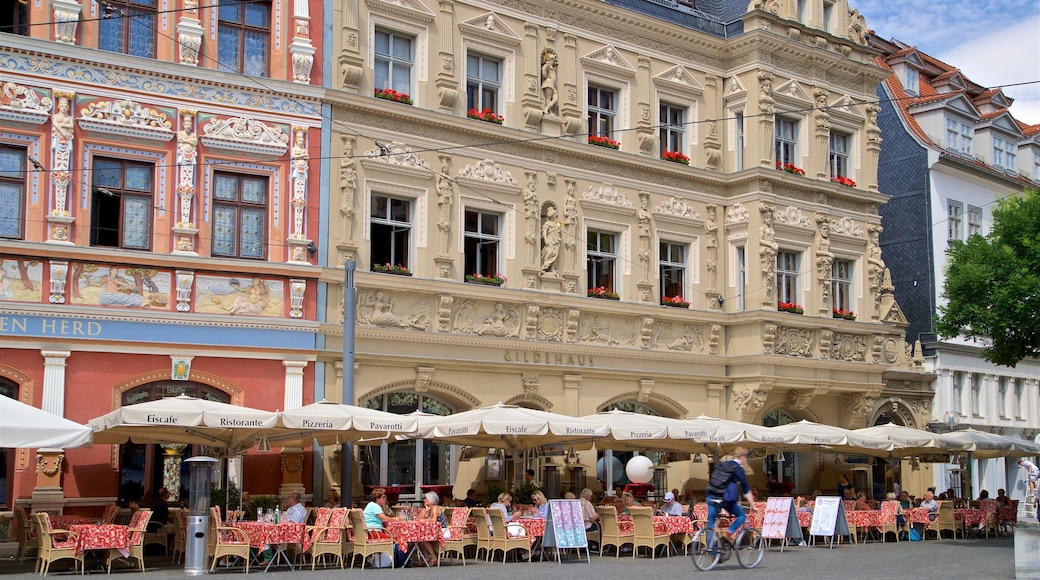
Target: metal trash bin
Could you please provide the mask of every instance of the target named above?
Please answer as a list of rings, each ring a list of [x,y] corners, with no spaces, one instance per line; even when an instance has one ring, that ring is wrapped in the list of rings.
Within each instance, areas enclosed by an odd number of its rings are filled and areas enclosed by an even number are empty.
[[[209,523],[210,495],[213,471],[219,460],[209,457],[192,457],[184,461],[190,468],[190,479],[188,493],[188,514],[187,533],[185,539],[185,575],[195,576],[207,573],[207,539]]]

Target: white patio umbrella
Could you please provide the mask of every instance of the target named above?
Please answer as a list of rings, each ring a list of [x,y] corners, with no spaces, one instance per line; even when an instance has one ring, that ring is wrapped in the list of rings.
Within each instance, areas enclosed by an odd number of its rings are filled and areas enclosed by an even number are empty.
[[[978,459],[1002,457],[1031,454],[1026,448],[1035,448],[1035,444],[1018,439],[1003,436],[983,431],[969,428],[942,434],[941,440],[960,447],[960,451],[967,451]],[[1021,449],[1016,445],[1016,441],[1021,441],[1024,445]]]
[[[388,412],[323,400],[281,413],[282,425],[287,429],[302,431],[322,444],[356,442],[365,439],[385,439],[395,434],[414,433],[418,428],[418,416],[393,414]],[[288,434],[269,436],[269,441],[278,442],[279,438]]]
[[[850,430],[804,420],[769,428],[769,435],[757,442],[785,451],[813,450],[831,452],[843,451],[885,457],[894,449],[894,444],[887,439],[866,435]]]
[[[0,396],[0,448],[72,448],[90,444],[92,433],[89,427],[55,415],[5,396]]]
[[[856,433],[876,437],[886,438],[896,446],[891,453],[892,457],[897,457],[929,453],[960,452],[968,450],[969,445],[952,440],[947,440],[937,434],[891,423],[853,430]]]
[[[557,443],[574,443],[595,440],[606,436],[608,432],[607,425],[584,417],[575,417],[522,407],[499,403],[492,406],[474,409],[446,416],[418,416],[418,429],[408,437],[413,438],[435,439],[443,442],[493,448],[507,448],[517,450]]]

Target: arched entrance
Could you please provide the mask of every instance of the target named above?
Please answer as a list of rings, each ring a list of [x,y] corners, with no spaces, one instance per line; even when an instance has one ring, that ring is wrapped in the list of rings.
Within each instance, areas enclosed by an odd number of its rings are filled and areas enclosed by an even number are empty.
[[[188,483],[188,472],[183,464],[183,460],[202,453],[201,446],[127,443],[119,446],[119,481],[118,498],[121,503],[139,502],[152,497],[155,491],[164,486],[171,487],[172,501],[186,498],[186,487]],[[231,395],[210,385],[193,381],[156,381],[124,391],[120,397],[121,406],[125,406],[184,394],[193,397],[230,404]],[[164,474],[164,465],[180,466],[180,473]],[[179,457],[181,461],[164,461],[164,457]],[[178,489],[173,489],[171,483],[179,480]]]
[[[799,489],[798,484],[798,453],[778,453],[765,457],[762,461],[767,483],[768,493],[773,494],[778,494],[788,489]],[[772,427],[794,423],[795,419],[783,409],[778,408],[770,411],[763,416],[762,424],[767,427]]]
[[[11,509],[13,502],[13,488],[15,460],[15,449],[0,449],[0,508],[7,510]],[[0,377],[0,396],[8,397],[17,401],[19,393],[19,385],[13,381],[4,377]]]

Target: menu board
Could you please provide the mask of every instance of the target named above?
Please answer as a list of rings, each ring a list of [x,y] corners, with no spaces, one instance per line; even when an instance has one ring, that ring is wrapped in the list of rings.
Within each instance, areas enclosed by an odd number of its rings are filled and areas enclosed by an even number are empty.
[[[841,536],[850,534],[842,500],[836,496],[827,497],[821,496],[816,498],[810,534],[814,536],[826,536],[832,538],[831,547],[833,547],[833,536]]]
[[[768,499],[763,520],[762,534],[765,539],[788,539],[801,540],[802,536],[795,509],[793,497],[774,497]]]
[[[549,500],[548,517],[542,542],[543,547],[557,547],[557,560],[560,561],[559,549],[574,548],[585,548],[588,560],[588,543],[580,500]]]

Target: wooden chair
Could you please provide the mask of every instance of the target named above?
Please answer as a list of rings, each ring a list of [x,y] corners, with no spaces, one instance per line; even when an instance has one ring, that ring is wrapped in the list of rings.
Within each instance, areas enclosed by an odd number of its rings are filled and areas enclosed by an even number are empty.
[[[457,554],[465,567],[465,549],[470,546],[477,547],[477,535],[469,531],[468,521],[470,510],[464,507],[452,508],[449,520],[449,538],[442,543],[438,552],[438,568],[442,557],[446,553],[452,553]]]
[[[340,568],[344,568],[342,543],[345,537],[345,529],[348,508],[328,508],[322,507],[316,515],[316,523],[324,521],[326,525],[310,527],[307,531],[309,540],[309,552],[313,571],[319,557],[323,558],[323,564],[327,564],[324,556],[333,556],[339,560]],[[327,518],[320,510],[330,510]]]
[[[619,557],[621,547],[627,544],[634,545],[634,532],[630,531],[621,532],[620,525],[618,520],[616,508],[612,506],[599,506],[595,509],[600,518],[601,537],[600,550],[601,558],[604,555],[606,546],[614,546],[616,550],[616,557]]]
[[[13,510],[18,528],[18,537],[21,544],[19,552],[17,556],[21,561],[30,556],[38,553],[39,540],[35,520],[29,520],[26,514],[25,509],[19,506],[15,506]]]
[[[82,573],[84,569],[84,552],[76,553],[76,544],[78,535],[68,530],[51,530],[49,515],[45,512],[37,512],[32,514],[39,534],[39,540],[38,559],[36,567],[36,571],[46,577],[51,563],[65,559],[71,559],[75,562],[74,566]]]
[[[500,549],[503,553],[503,564],[507,555],[511,550],[522,550],[527,552],[528,561],[531,559],[531,538],[525,536],[509,537],[505,519],[505,512],[501,509],[487,509],[486,513],[491,522],[491,537],[489,542],[488,557],[489,562]]]
[[[905,530],[905,524],[902,528],[898,524],[897,516],[900,510],[900,505],[898,501],[892,500],[887,500],[882,502],[881,508],[882,516],[882,525],[880,529],[883,543],[887,541],[887,533],[893,533],[897,542],[901,533]]]
[[[250,540],[247,533],[239,528],[224,526],[221,520],[219,507],[212,507],[211,511],[213,538],[213,547],[210,573],[214,572],[217,562],[223,557],[241,557],[245,563],[245,573],[248,573],[250,564]]]
[[[370,531],[365,524],[363,512],[359,510],[349,510],[348,515],[354,535],[353,554],[351,561],[351,567],[353,569],[354,561],[360,555],[362,559],[362,569],[364,569],[368,555],[386,553],[391,558],[391,567],[395,567],[394,556],[394,547],[395,543],[391,533],[387,530],[379,531]]]
[[[640,546],[650,548],[652,559],[656,558],[657,547],[663,547],[667,550],[669,536],[666,526],[654,524],[653,517],[653,508],[647,507],[633,507],[629,509],[633,519],[633,559],[638,554]]]
[[[129,555],[124,558],[128,561],[135,559],[138,561],[140,572],[145,573],[144,558],[145,537],[147,530],[147,525],[151,517],[151,509],[138,509],[134,513],[128,526],[129,530]],[[117,549],[110,549],[108,555],[108,572],[110,575],[113,560],[123,558],[122,553]]]

